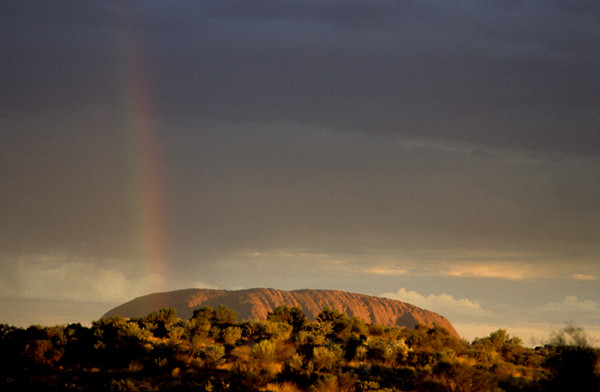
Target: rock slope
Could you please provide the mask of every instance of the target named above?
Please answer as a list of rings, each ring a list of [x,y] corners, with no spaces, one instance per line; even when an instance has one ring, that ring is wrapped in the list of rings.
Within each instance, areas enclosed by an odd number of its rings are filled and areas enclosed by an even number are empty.
[[[218,307],[218,305],[224,305],[238,312],[238,320],[264,320],[272,309],[280,305],[300,306],[308,319],[313,320],[326,306],[344,313],[351,317],[356,316],[367,322],[391,326],[414,328],[418,323],[430,326],[438,325],[444,327],[454,336],[460,337],[448,319],[438,314],[401,301],[367,295],[335,290],[313,290],[309,289],[289,291],[263,288],[239,290],[188,289],[145,295],[121,305],[107,312],[104,317],[119,315],[126,317],[140,317],[162,308],[175,308],[178,316],[185,319],[191,317],[195,309],[206,306]]]

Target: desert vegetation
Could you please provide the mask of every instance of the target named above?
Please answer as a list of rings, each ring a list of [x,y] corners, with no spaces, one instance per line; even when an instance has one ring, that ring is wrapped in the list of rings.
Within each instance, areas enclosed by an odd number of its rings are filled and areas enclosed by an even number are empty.
[[[501,329],[471,342],[457,339],[444,328],[419,325],[415,329],[387,327],[363,321],[328,308],[323,309],[315,321],[308,321],[299,307],[279,307],[272,310],[265,321],[238,321],[236,312],[226,307],[196,309],[190,319],[179,319],[173,309],[164,309],[139,318],[109,317],[94,321],[90,327],[74,324],[50,327],[32,326],[26,329],[0,325],[0,391],[31,389],[49,391],[271,391],[277,392],[316,391],[479,391],[598,391],[600,387],[599,349],[592,346],[580,328],[569,326],[560,331],[545,345],[534,349],[523,346],[521,341]]]

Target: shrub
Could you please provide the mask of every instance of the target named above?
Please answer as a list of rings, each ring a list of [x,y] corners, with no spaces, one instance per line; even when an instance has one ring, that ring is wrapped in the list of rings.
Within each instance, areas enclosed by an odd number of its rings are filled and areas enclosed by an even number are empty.
[[[355,385],[357,382],[357,376],[350,374],[341,374],[337,375],[329,374],[324,374],[318,379],[314,385],[310,386],[309,391],[312,392],[338,392],[355,391]]]
[[[313,346],[324,345],[328,340],[323,332],[317,329],[318,330],[303,330],[299,332],[296,338],[296,341],[299,346],[309,346],[312,348]]]
[[[242,337],[242,332],[241,328],[232,326],[230,326],[225,329],[222,333],[223,340],[226,344],[235,345],[238,340]]]
[[[213,322],[221,327],[227,325],[232,325],[237,322],[238,313],[234,310],[233,310],[226,306],[219,305],[215,312],[214,318]]]
[[[257,329],[256,333],[261,340],[267,339],[284,340],[288,339],[291,335],[292,331],[292,325],[280,321],[270,320],[266,320],[257,324]]]
[[[209,321],[207,322],[211,323],[215,317],[215,312],[213,308],[209,306],[207,306],[194,310],[192,318],[194,320],[205,321]]]
[[[589,339],[581,328],[569,325],[554,334],[548,346],[549,350],[549,355],[544,365],[551,372],[551,376],[548,386],[548,390],[553,391],[573,390],[589,392],[600,390],[600,349],[592,347]]]
[[[272,362],[276,359],[276,342],[269,340],[262,340],[253,346],[251,350],[251,355],[253,359],[262,365],[265,365]]]
[[[339,366],[345,352],[338,346],[334,346],[328,347],[320,346],[313,349],[313,361],[316,371],[319,372],[324,370],[329,371],[333,370],[335,367]]]
[[[389,344],[385,340],[378,338],[371,338],[367,344],[367,358],[373,361],[381,363],[386,362],[389,358]]]
[[[369,324],[368,327],[368,333],[372,336],[381,336],[383,335],[385,331],[385,327],[383,325],[377,324]]]
[[[224,363],[225,361],[224,354],[225,356],[225,347],[221,345],[211,345],[205,347],[199,351],[199,356],[203,359],[205,367],[210,368],[214,368]]]
[[[291,308],[286,306],[280,306],[275,308],[270,312],[268,314],[267,318],[268,320],[284,322],[292,326],[294,330],[298,330],[302,328],[306,323],[306,318],[301,307],[297,306]]]
[[[275,362],[276,358],[276,342],[269,340],[263,340],[253,345],[250,351],[250,356],[249,360],[239,360],[234,363],[233,370],[235,377],[235,382],[240,384],[241,390],[254,390],[263,388],[271,381],[278,372],[279,368]]]
[[[350,330],[352,324],[351,321],[345,314],[335,310],[325,307],[323,310],[316,318],[317,321],[322,324],[326,323],[330,323],[332,330],[329,334],[334,333],[338,337],[344,337]]]

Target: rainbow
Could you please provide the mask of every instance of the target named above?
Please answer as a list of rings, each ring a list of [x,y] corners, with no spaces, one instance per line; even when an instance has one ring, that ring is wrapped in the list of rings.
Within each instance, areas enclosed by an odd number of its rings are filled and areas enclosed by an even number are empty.
[[[136,235],[134,247],[141,262],[139,273],[148,280],[146,289],[151,292],[161,289],[160,282],[166,275],[168,247],[166,203],[166,196],[162,157],[159,137],[156,127],[157,108],[152,88],[152,79],[149,72],[149,65],[142,50],[143,46],[134,24],[130,18],[121,20],[121,32],[118,42],[120,48],[121,62],[124,66],[121,77],[123,89],[121,96],[126,97],[123,103],[125,120],[124,127],[130,156],[131,186],[130,192]]]

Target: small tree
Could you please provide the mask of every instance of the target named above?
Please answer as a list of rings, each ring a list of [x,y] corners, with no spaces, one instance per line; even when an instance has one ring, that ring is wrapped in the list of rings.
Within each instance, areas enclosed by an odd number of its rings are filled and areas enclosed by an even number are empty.
[[[215,316],[215,312],[213,308],[210,306],[207,306],[200,308],[193,311],[192,319],[202,321],[208,321],[209,323],[213,320]]]
[[[257,328],[257,332],[261,339],[266,339],[285,340],[289,338],[291,334],[292,330],[292,326],[290,324],[283,322],[269,319],[258,323]]]
[[[600,349],[591,346],[590,340],[581,328],[569,325],[554,334],[547,346],[553,353],[548,359],[545,364],[547,368],[551,371],[551,377],[548,388],[549,391],[564,391],[569,390],[585,392],[591,392],[600,390],[600,375],[598,371],[600,359]]]
[[[350,320],[345,314],[331,308],[325,307],[321,313],[315,318],[320,323],[324,323],[328,322],[332,324],[334,334],[339,337],[344,337],[350,330],[353,324]]]
[[[301,307],[297,306],[291,308],[287,306],[283,305],[275,308],[270,312],[268,314],[267,319],[269,320],[278,321],[286,323],[290,325],[294,328],[294,332],[300,330],[306,323],[306,318]]]
[[[176,309],[172,308],[164,308],[153,312],[144,317],[140,318],[139,321],[147,330],[151,330],[156,337],[161,338],[166,338],[169,334],[172,327],[178,320],[176,313]]]
[[[515,363],[518,359],[525,349],[522,345],[521,339],[517,337],[510,337],[510,336],[505,329],[500,329],[491,333],[488,337],[477,339],[472,342],[471,346],[478,354],[479,359],[492,364],[497,361],[499,357],[508,362]]]
[[[214,318],[213,322],[221,327],[228,326],[235,324],[237,320],[238,314],[235,310],[231,309],[228,307],[220,304],[215,312]]]

